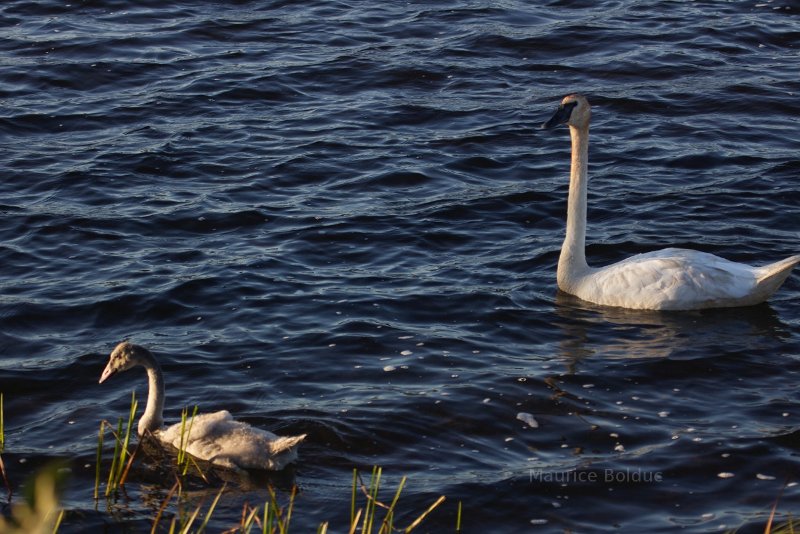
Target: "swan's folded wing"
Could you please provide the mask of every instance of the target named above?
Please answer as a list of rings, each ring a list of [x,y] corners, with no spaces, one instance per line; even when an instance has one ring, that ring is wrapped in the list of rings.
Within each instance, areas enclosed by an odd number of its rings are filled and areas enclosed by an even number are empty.
[[[588,300],[607,305],[644,309],[684,309],[702,307],[711,303],[745,298],[755,287],[756,279],[752,268],[703,252],[680,249],[666,249],[655,252],[637,255],[594,272],[582,289],[586,296],[578,295]]]
[[[177,423],[161,431],[161,440],[179,448],[181,441],[181,432],[183,432],[183,441],[185,442],[188,436],[189,440],[213,439],[214,436],[228,432],[231,425],[236,423],[230,413],[226,410],[222,410],[217,412],[197,415],[193,418],[187,418],[182,430],[182,423]]]
[[[234,420],[230,413],[224,410],[218,412],[196,416],[191,423],[191,430],[188,421],[184,426],[182,439],[180,422],[158,433],[161,441],[176,448],[182,447],[191,455],[224,467],[247,469],[281,469],[297,458],[297,445],[305,438],[305,434],[300,436],[280,437],[271,432],[250,426],[246,423]]]
[[[239,468],[254,469],[279,470],[297,458],[297,445],[304,439],[306,435],[284,437],[280,437],[268,431],[256,428],[244,423],[236,423],[236,429],[228,434],[220,437],[214,441],[219,448],[214,457],[209,458],[213,463],[221,465],[235,464]]]

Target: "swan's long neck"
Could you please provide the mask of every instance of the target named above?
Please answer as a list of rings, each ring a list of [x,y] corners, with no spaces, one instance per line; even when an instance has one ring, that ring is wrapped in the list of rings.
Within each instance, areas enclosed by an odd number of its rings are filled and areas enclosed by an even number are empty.
[[[588,145],[589,135],[588,124],[582,128],[570,126],[570,132],[572,145],[570,181],[567,210],[566,235],[562,246],[557,273],[557,281],[560,288],[565,291],[569,292],[574,283],[581,277],[587,274],[590,270],[585,259],[585,244],[587,209],[588,155]]]
[[[147,431],[153,432],[163,427],[163,411],[165,400],[165,392],[163,376],[159,364],[152,355],[148,353],[141,359],[141,365],[146,368],[148,379],[148,395],[146,407],[144,412],[138,423],[138,431],[139,435],[143,435]]]

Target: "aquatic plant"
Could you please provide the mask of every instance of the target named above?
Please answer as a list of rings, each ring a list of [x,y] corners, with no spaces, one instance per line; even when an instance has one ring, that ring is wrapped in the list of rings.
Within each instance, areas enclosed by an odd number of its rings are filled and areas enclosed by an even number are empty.
[[[190,436],[193,424],[198,411],[198,406],[195,405],[192,415],[188,416],[188,408],[183,408],[181,413],[180,440],[180,445],[177,452],[177,466],[179,470],[181,470],[183,475],[186,475],[190,462],[192,456],[187,453],[186,448],[190,440]],[[187,428],[187,416],[189,419]]]
[[[402,477],[388,505],[378,499],[382,488],[382,468],[376,466],[371,469],[369,482],[365,484],[357,469],[353,469],[350,510],[349,534],[389,534],[394,531],[411,532],[435,509],[446,500],[442,495],[405,528],[395,527],[395,516],[400,496],[407,481],[406,476]],[[183,505],[183,487],[191,464],[195,467],[200,477],[208,484],[208,479],[193,456],[186,449],[198,409],[196,405],[190,414],[188,407],[182,410],[180,428],[180,445],[177,449],[174,470],[175,482],[162,502],[153,520],[151,532],[156,532],[168,507],[175,500],[177,504],[177,512],[170,521],[169,532],[183,534],[204,532],[212,517],[217,505],[228,485],[222,487],[207,510],[200,525],[193,529],[203,509],[204,500],[188,511]],[[129,452],[130,440],[138,404],[133,392],[126,426],[120,416],[115,427],[105,420],[101,422],[98,437],[96,459],[94,499],[98,500],[102,460],[106,429],[110,429],[115,439],[114,452],[109,471],[105,493],[106,498],[119,490],[124,484],[142,440],[133,452]],[[297,487],[293,486],[285,505],[281,506],[275,489],[270,484],[267,488],[267,498],[262,507],[244,504],[240,524],[225,532],[248,534],[255,529],[263,534],[288,534],[297,495]],[[322,522],[317,529],[317,534],[327,534],[328,522]],[[460,532],[461,516],[461,505],[459,501],[457,519],[456,532]],[[359,496],[363,496],[367,502],[359,503]]]
[[[106,497],[117,491],[123,484],[135,456],[135,450],[132,455],[128,449],[138,403],[133,392],[127,425],[123,435],[123,419],[119,417],[116,432],[113,431],[113,426],[106,420],[101,421],[97,444],[95,478],[94,498],[98,499],[99,494],[100,476],[105,429],[110,427],[115,438],[115,447],[105,492]]]
[[[64,511],[59,508],[59,494],[66,471],[63,464],[57,463],[48,466],[39,472],[32,481],[27,484],[23,502],[12,506],[10,517],[0,516],[0,532],[7,534],[56,533],[63,519]]]
[[[790,516],[788,520],[784,523],[777,526],[773,529],[770,523],[766,529],[765,527],[765,534],[795,534],[796,532],[800,532],[800,525]]]
[[[432,511],[446,500],[442,495],[406,527],[398,528],[394,525],[394,518],[401,493],[408,479],[403,476],[388,505],[380,501],[382,471],[381,467],[373,467],[368,484],[363,482],[357,470],[353,469],[353,485],[351,493],[351,517],[348,534],[389,534],[396,531],[410,533],[417,528]],[[4,534],[45,533],[58,531],[65,512],[59,509],[58,496],[58,487],[65,471],[57,465],[43,470],[36,476],[31,495],[23,504],[14,506],[10,519],[0,518],[0,532]],[[229,534],[249,534],[255,531],[264,534],[289,534],[298,491],[297,487],[293,486],[285,505],[281,507],[276,490],[270,484],[267,488],[267,498],[262,507],[244,504],[239,524],[224,531]],[[175,501],[177,512],[170,520],[168,532],[172,534],[201,534],[206,531],[221,498],[227,489],[227,484],[221,487],[204,513],[205,499],[188,510],[183,504],[183,480],[179,476],[161,503],[151,525],[151,533],[157,532],[167,509]],[[317,527],[316,534],[327,534],[329,525],[327,521]],[[460,532],[461,506],[459,501],[456,532]],[[118,473],[121,461],[119,457],[111,473]],[[367,501],[361,505],[357,502],[361,494]],[[379,517],[381,509],[384,517]]]
[[[378,508],[385,509],[385,515],[377,533],[382,534],[388,534],[396,529],[393,524],[396,507],[407,478],[402,477],[391,503],[387,505],[378,500],[378,495],[381,485],[382,468],[376,466],[372,469],[369,486],[365,486],[355,468],[353,472],[353,488],[351,494],[351,518],[350,533],[355,534],[362,513],[362,509],[355,511],[356,506],[357,482],[367,499],[366,507],[363,511],[363,520],[361,524],[361,534],[372,534],[376,524],[375,517]],[[445,500],[445,496],[441,496],[432,504],[408,526],[401,530],[407,533],[413,530],[436,508]]]
[[[353,470],[353,482],[351,494],[351,517],[348,534],[389,534],[395,531],[409,533],[419,526],[426,517],[445,500],[445,496],[440,497],[405,528],[395,528],[394,521],[398,500],[408,478],[402,478],[389,504],[382,503],[378,498],[381,487],[382,468],[373,467],[368,485],[363,482],[357,470]],[[297,486],[293,487],[284,506],[279,505],[276,490],[270,484],[267,488],[268,496],[262,508],[250,506],[246,502],[243,508],[239,525],[225,531],[229,533],[250,534],[255,527],[263,534],[288,534],[297,496]],[[177,516],[173,517],[170,526],[170,531],[184,534],[189,532],[199,516],[203,506],[203,501],[187,514],[179,507]],[[175,498],[180,504],[182,491],[181,479],[178,479],[162,503],[154,521],[151,533],[155,532],[169,503]],[[204,520],[195,532],[204,533],[218,502],[227,487],[223,486],[206,512]],[[327,534],[329,522],[322,522],[317,529],[317,534]],[[367,500],[364,506],[357,508],[358,496],[363,494]],[[382,518],[378,517],[378,510],[385,510]],[[457,529],[460,529],[460,503]]]
[[[787,486],[784,486],[772,506],[764,528],[764,534],[793,534],[796,532],[800,532],[800,524],[797,523],[791,513],[786,515],[786,521],[780,524],[775,524],[779,503],[782,495]],[[728,534],[738,534],[739,528],[726,531]]]
[[[191,531],[192,526],[199,515],[204,503],[202,501],[194,510],[190,515],[183,514],[180,506],[178,515],[172,518],[169,530],[170,534],[174,533],[187,534]],[[151,533],[155,533],[165,510],[172,499],[173,495],[177,495],[177,499],[180,504],[182,492],[182,485],[179,478],[175,483],[162,503],[151,528]],[[219,501],[227,486],[223,486],[219,491],[209,507],[201,524],[195,532],[195,534],[200,534],[204,532]]]
[[[790,513],[787,522],[776,526],[773,530],[773,523],[774,523],[780,497],[780,495],[776,500],[771,510],[764,532],[766,534],[795,534],[795,522]],[[800,525],[798,525],[799,529]]]
[[[244,534],[249,534],[254,526],[258,526],[263,534],[272,534],[277,532],[283,534],[287,532],[297,490],[296,486],[293,487],[290,495],[286,513],[284,513],[282,508],[278,505],[277,496],[273,488],[270,485],[267,489],[269,498],[264,504],[262,517],[260,519],[258,514],[259,510],[258,507],[251,507],[247,504],[244,505],[241,524],[238,530]],[[323,532],[327,531],[327,526],[325,526]],[[316,530],[319,534],[320,529]]]

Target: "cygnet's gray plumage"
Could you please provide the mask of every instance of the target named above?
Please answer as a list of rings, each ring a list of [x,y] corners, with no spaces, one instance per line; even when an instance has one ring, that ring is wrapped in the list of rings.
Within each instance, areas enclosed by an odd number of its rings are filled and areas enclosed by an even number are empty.
[[[280,470],[297,459],[297,448],[306,435],[282,437],[235,420],[228,411],[223,410],[214,413],[197,415],[192,422],[190,435],[184,439],[184,449],[191,455],[227,468],[242,469]],[[114,374],[139,366],[144,367],[148,376],[149,388],[146,408],[138,424],[138,432],[140,436],[149,431],[163,443],[177,448],[181,447],[181,424],[176,424],[163,429],[163,411],[165,400],[164,380],[160,366],[152,353],[144,347],[123,341],[113,351],[100,379],[100,384]]]

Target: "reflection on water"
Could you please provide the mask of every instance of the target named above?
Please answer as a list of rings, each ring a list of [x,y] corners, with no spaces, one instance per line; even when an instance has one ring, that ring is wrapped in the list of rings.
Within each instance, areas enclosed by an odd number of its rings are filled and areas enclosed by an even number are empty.
[[[788,325],[784,324],[769,303],[743,308],[728,308],[680,312],[637,310],[598,306],[558,290],[555,300],[555,316],[559,318],[555,323],[563,332],[560,348],[561,356],[573,373],[579,361],[591,357],[606,359],[666,358],[687,359],[713,357],[718,347],[732,342],[740,346],[742,351],[750,351],[754,354],[767,354],[791,334]]]

